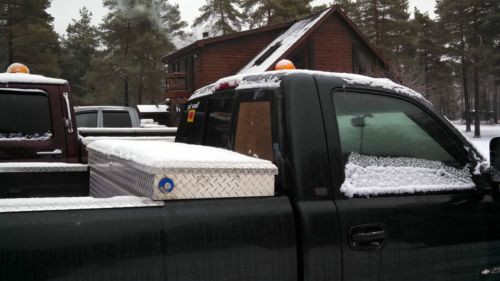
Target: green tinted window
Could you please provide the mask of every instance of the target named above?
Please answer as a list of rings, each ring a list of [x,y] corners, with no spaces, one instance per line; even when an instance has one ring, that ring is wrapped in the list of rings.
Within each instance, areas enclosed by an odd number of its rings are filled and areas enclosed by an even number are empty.
[[[379,95],[343,92],[334,94],[334,100],[344,161],[353,152],[365,155],[388,157],[407,157],[440,161],[453,166],[461,166],[463,161],[459,160],[464,152],[460,146],[432,117],[416,106],[406,101],[391,97]],[[457,160],[455,156],[459,156]]]

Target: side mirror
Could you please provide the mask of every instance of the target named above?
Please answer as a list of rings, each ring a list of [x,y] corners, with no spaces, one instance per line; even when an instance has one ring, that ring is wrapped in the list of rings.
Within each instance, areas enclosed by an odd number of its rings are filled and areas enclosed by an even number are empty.
[[[500,137],[494,137],[490,142],[490,160],[491,178],[492,182],[496,183],[500,183]]]

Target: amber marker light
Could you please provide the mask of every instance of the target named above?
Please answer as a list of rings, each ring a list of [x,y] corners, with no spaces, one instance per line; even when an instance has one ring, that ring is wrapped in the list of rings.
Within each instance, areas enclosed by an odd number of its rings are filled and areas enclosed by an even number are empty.
[[[275,69],[276,70],[292,70],[296,69],[296,68],[292,61],[286,59],[282,59],[276,64]]]
[[[23,73],[28,74],[30,73],[29,69],[26,65],[19,63],[12,63],[7,69],[7,73]]]

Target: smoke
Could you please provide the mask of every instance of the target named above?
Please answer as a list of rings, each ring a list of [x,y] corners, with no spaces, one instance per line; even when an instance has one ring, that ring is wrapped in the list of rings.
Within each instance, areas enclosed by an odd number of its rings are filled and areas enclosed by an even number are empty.
[[[161,1],[155,0],[116,0],[116,7],[124,17],[130,20],[135,20],[146,19],[154,26],[161,30],[165,27],[164,26],[161,13],[162,11]]]

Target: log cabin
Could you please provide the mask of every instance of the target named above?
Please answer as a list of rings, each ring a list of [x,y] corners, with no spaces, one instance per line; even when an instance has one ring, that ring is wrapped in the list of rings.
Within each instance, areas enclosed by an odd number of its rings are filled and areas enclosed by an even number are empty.
[[[367,39],[339,7],[335,5],[325,10],[296,21],[272,25],[227,35],[199,40],[191,44],[164,56],[162,61],[168,65],[166,97],[178,104],[183,104],[196,89],[212,83],[221,78],[241,73],[256,72],[271,70],[278,61],[284,58],[290,59],[295,65],[297,69],[305,69],[338,72],[356,73],[376,77],[384,77],[392,79],[389,65],[380,53]]]

